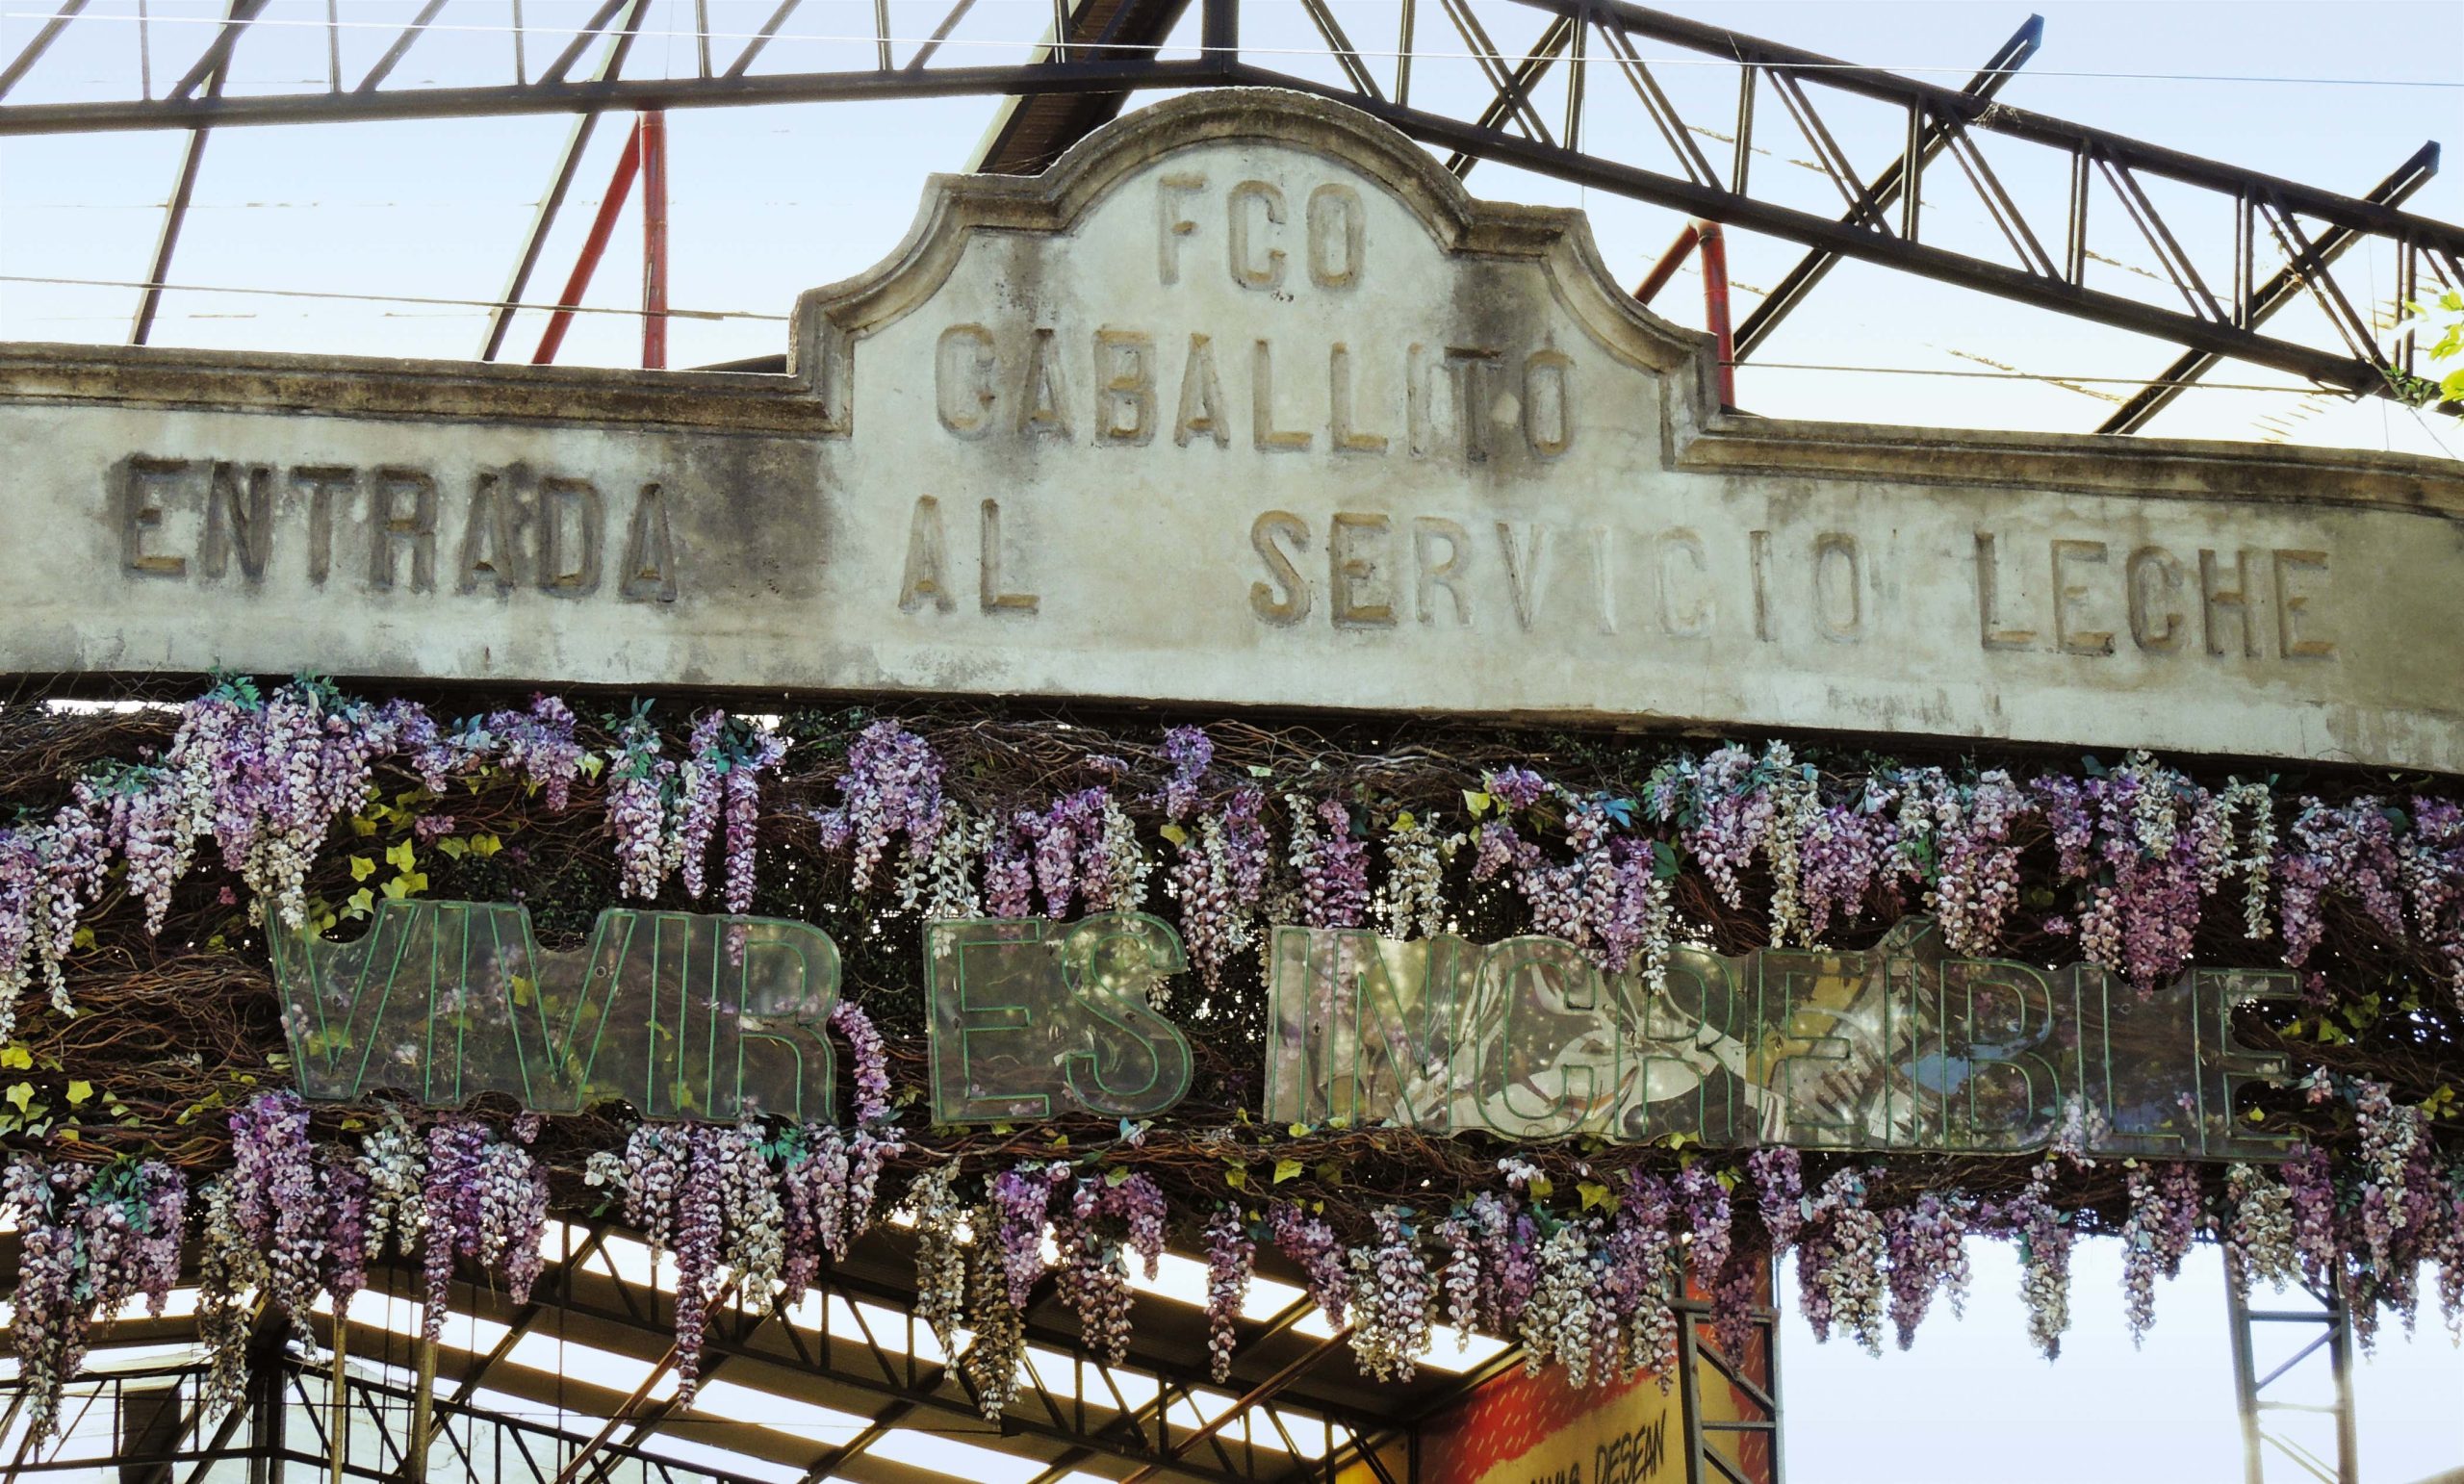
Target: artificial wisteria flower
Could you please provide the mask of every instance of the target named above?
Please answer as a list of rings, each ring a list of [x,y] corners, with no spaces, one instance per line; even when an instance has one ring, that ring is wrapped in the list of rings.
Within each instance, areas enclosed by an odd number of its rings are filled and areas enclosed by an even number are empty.
[[[1116,1169],[1100,1179],[1083,1172],[1054,1225],[1060,1263],[1057,1289],[1062,1299],[1077,1316],[1089,1348],[1110,1366],[1121,1366],[1128,1353],[1133,1297],[1125,1255],[1133,1250],[1142,1257],[1149,1279],[1155,1275],[1163,1245],[1165,1210],[1160,1191],[1147,1177]]]
[[[1373,1212],[1373,1240],[1351,1250],[1350,1344],[1360,1369],[1377,1380],[1410,1381],[1415,1373],[1417,1359],[1428,1344],[1435,1285],[1423,1259],[1411,1211],[1387,1204]]]
[[[871,723],[848,750],[846,771],[839,780],[842,804],[816,815],[826,847],[852,851],[852,885],[859,893],[868,889],[892,842],[903,833],[911,854],[930,856],[943,819],[942,765],[926,741],[889,720]]]
[[[1298,795],[1287,795],[1286,803],[1291,812],[1291,845],[1288,860],[1299,880],[1301,917],[1310,927],[1355,927],[1363,925],[1370,901],[1365,840],[1353,837],[1349,811],[1333,798],[1313,805]]]
[[[2053,1161],[2038,1164],[2019,1194],[1997,1209],[1997,1225],[2018,1242],[2021,1267],[2021,1300],[2027,1314],[2030,1340],[2048,1361],[2059,1358],[2062,1335],[2068,1329],[2070,1259],[2075,1231],[2068,1219],[2051,1202],[2049,1189]]]
[[[1341,1240],[1323,1220],[1306,1215],[1294,1201],[1275,1201],[1267,1210],[1267,1234],[1280,1252],[1300,1267],[1307,1292],[1329,1324],[1340,1327],[1345,1323],[1352,1297],[1347,1251]]]
[[[142,1293],[149,1313],[158,1318],[179,1275],[180,1238],[187,1186],[177,1171],[156,1162],[121,1161],[100,1168],[24,1159],[10,1165],[0,1186],[0,1202],[19,1229],[21,1255],[11,1330],[27,1414],[25,1425],[33,1442],[47,1440],[57,1430],[63,1387],[82,1367],[91,1324],[115,1317],[123,1305]]]
[[[620,749],[607,769],[606,812],[607,828],[614,836],[620,889],[624,895],[648,900],[655,897],[668,873],[666,795],[677,769],[675,761],[661,756],[662,741],[644,710],[638,710],[624,723],[618,736]]]
[[[1927,1190],[1909,1204],[1883,1212],[1882,1218],[1887,1258],[1890,1311],[1899,1348],[1908,1350],[1937,1293],[1947,1293],[1955,1315],[1963,1314],[1972,1273],[1964,1246],[1973,1213],[1974,1201],[1954,1191],[1948,1196]]]
[[[1022,1310],[1029,1302],[1035,1286],[1045,1270],[1042,1250],[1047,1217],[1055,1184],[1066,1178],[1068,1167],[1065,1162],[1023,1164],[993,1178],[987,1184],[989,1203],[997,1217],[990,1243],[1004,1277],[1006,1302]]]
[[[1748,1172],[1756,1186],[1758,1212],[1772,1242],[1775,1256],[1784,1253],[1794,1241],[1806,1218],[1801,1156],[1791,1145],[1773,1145],[1754,1151],[1747,1159]]]
[[[867,1013],[855,1002],[841,999],[829,1013],[829,1024],[847,1039],[854,1063],[854,1109],[857,1127],[868,1127],[886,1121],[890,1113],[890,1083],[886,1043]]]
[[[1376,912],[1384,933],[1397,937],[1434,937],[1445,932],[1444,871],[1445,845],[1428,823],[1407,812],[1400,815],[1389,829],[1384,849],[1389,870],[1376,894]]]
[[[1841,1325],[1869,1354],[1881,1353],[1886,1310],[1887,1247],[1883,1221],[1865,1203],[1865,1184],[1860,1171],[1844,1167],[1831,1176],[1807,1205],[1806,1217],[1796,1236],[1801,1312],[1818,1340],[1826,1340],[1834,1322]]]
[[[2278,1291],[2298,1275],[2300,1261],[2296,1240],[2292,1194],[2288,1187],[2249,1164],[2235,1164],[2227,1170],[2225,1190],[2226,1212],[2222,1232],[2228,1280],[2246,1297],[2254,1280],[2266,1281]]]
[[[1166,820],[1176,824],[1189,819],[1197,807],[1202,780],[1214,758],[1214,746],[1202,728],[1184,726],[1167,730],[1162,747],[1165,758],[1172,764],[1173,772],[1165,788],[1163,798]]]
[[[1253,1272],[1255,1244],[1237,1206],[1219,1207],[1205,1226],[1208,1280],[1206,1306],[1210,1376],[1218,1385],[1228,1381],[1236,1341],[1235,1324],[1245,1302]]]
[[[308,1112],[297,1094],[285,1090],[260,1094],[231,1115],[234,1188],[232,1216],[248,1242],[266,1255],[270,1273],[269,1295],[302,1338],[311,1333],[313,1303],[324,1285],[328,1215],[316,1149],[310,1139]]]
[[[2158,1277],[2175,1278],[2202,1223],[2198,1176],[2194,1167],[2180,1163],[2155,1167],[2134,1162],[2126,1171],[2129,1212],[2122,1234],[2125,1319],[2136,1348],[2153,1322],[2154,1283]]]
[[[1167,826],[1166,837],[1174,843],[1176,853],[1167,879],[1180,905],[1179,926],[1189,959],[1211,993],[1220,989],[1222,972],[1235,956],[1254,941],[1253,920],[1265,884],[1269,842],[1261,817],[1265,794],[1253,785],[1238,789],[1220,812],[1201,818],[1194,837],[1180,824]]]

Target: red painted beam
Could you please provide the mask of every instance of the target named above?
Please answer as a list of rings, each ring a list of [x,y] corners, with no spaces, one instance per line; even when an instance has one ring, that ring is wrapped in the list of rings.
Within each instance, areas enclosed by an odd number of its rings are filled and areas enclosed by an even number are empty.
[[[531,361],[535,365],[552,364],[573,318],[572,309],[580,303],[607,245],[641,163],[642,130],[629,132],[591,227]]]

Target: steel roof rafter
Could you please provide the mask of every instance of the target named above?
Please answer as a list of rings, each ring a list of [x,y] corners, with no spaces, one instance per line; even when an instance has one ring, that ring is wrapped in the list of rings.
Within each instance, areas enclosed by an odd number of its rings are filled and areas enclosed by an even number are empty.
[[[1343,0],[1306,0],[1304,13],[1326,38],[1342,82],[1286,72],[1270,55],[1242,55],[1239,0],[1205,0],[1196,58],[1162,55],[1189,0],[1062,0],[1033,59],[1011,65],[933,65],[970,0],[959,0],[933,37],[898,65],[885,6],[873,6],[874,66],[755,73],[750,64],[797,11],[783,0],[726,72],[625,80],[615,65],[648,0],[607,0],[538,77],[479,87],[402,87],[382,62],[361,88],[226,94],[213,87],[254,30],[263,0],[242,0],[167,95],[72,103],[0,103],[0,136],[339,120],[562,113],[576,115],[578,138],[603,110],[711,107],[811,100],[999,95],[1014,99],[978,154],[980,167],[1032,170],[1115,112],[1132,90],[1249,84],[1296,88],[1351,103],[1448,154],[1458,172],[1487,159],[1803,243],[1815,251],[1792,277],[1800,297],[1816,259],[1855,258],[2176,344],[2202,357],[2245,359],[2349,395],[2394,392],[2401,371],[2335,273],[2336,258],[2357,245],[2395,253],[2400,285],[2464,281],[2464,229],[2403,213],[2388,198],[2350,197],[2002,104],[1975,83],[1963,90],[1889,73],[1616,0],[1439,0],[1491,84],[1485,101],[1454,111],[1410,104],[1408,56],[1399,58],[1392,93],[1382,93],[1339,18]],[[1739,68],[1732,160],[1725,180],[1711,173],[1683,115],[1649,74],[1644,42],[1688,51]],[[1843,217],[1824,217],[1787,204],[1750,172],[1758,94],[1777,97],[1849,208]],[[1587,89],[1568,83],[1563,126],[1553,132],[1536,93],[1544,80],[1594,64],[1615,66],[1641,97],[1666,151],[1651,150],[1652,130],[1601,148],[1581,132]],[[2093,181],[2153,252],[2177,307],[2090,285],[2086,246]],[[1976,192],[2010,250],[1992,254],[1947,249],[1922,238],[1923,172],[1944,153]],[[1823,107],[1837,96],[1887,103],[1910,120],[1895,161],[1870,181],[1856,171]],[[2295,286],[2318,305],[2335,333],[2316,345],[2261,331],[2272,301],[2251,253],[2261,242],[2280,247]],[[2031,206],[2002,181],[1988,157],[1988,136],[2067,155],[2067,196]],[[2225,198],[2235,208],[2226,253],[2160,212],[2149,179]],[[65,29],[97,21],[65,0],[0,73],[0,84],[25,77]],[[1489,39],[1508,16],[1545,15],[1542,42],[1517,59]],[[578,151],[570,142],[516,271],[532,263]],[[586,46],[603,36],[611,41],[594,76],[570,75]],[[1749,350],[1796,298],[1747,321]],[[2207,283],[2199,263],[2233,260],[2232,290]],[[500,348],[507,310],[491,318],[488,355]],[[1416,8],[1404,6],[1407,52]]]

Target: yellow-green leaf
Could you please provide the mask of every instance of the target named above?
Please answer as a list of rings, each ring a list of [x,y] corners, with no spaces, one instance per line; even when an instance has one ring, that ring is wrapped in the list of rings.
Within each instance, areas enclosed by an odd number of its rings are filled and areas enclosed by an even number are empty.
[[[1527,1193],[1534,1201],[1546,1201],[1553,1192],[1553,1185],[1546,1176],[1535,1175],[1528,1181]]]
[[[6,1099],[22,1113],[26,1110],[34,1094],[34,1088],[31,1083],[20,1083],[8,1087]]]
[[[483,859],[498,854],[502,848],[500,838],[495,833],[477,833],[471,838],[470,847],[474,856]]]
[[[76,949],[91,949],[95,942],[94,934],[90,928],[80,927],[72,934],[72,947]]]
[[[1177,823],[1168,823],[1161,827],[1159,832],[1164,838],[1176,846],[1186,846],[1189,840],[1188,832]]]
[[[457,837],[449,836],[437,842],[437,848],[450,858],[461,859],[469,851],[469,845]]]
[[[1580,1208],[1587,1211],[1606,1204],[1610,1198],[1609,1189],[1604,1184],[1586,1181],[1578,1184],[1578,1192],[1580,1198]]]
[[[89,1101],[93,1095],[93,1088],[90,1080],[71,1080],[67,1086],[66,1095],[68,1103],[73,1107]]]
[[[349,867],[353,881],[364,881],[375,872],[376,864],[373,858],[364,856],[354,856],[349,858]]]
[[[1243,1166],[1234,1165],[1226,1169],[1224,1178],[1227,1188],[1238,1190],[1246,1189],[1246,1171]]]
[[[1461,793],[1467,809],[1473,819],[1478,819],[1491,807],[1494,802],[1490,795],[1485,792],[1466,789]]]
[[[517,1006],[526,1007],[532,1003],[533,995],[532,982],[524,976],[517,975],[509,977],[508,987],[512,1003]]]
[[[1273,1174],[1273,1183],[1278,1185],[1297,1177],[1302,1173],[1304,1166],[1298,1159],[1286,1158],[1277,1161]]]
[[[372,910],[374,897],[371,889],[364,886],[353,893],[345,906],[343,915],[353,918],[368,916]]]
[[[403,872],[411,871],[415,864],[414,846],[409,840],[403,840],[386,848],[384,858],[387,863]]]
[[[13,1044],[0,1049],[0,1068],[18,1069],[31,1069],[34,1063],[29,1049],[23,1045]]]
[[[1408,832],[1416,828],[1417,820],[1410,811],[1406,810],[1399,813],[1393,827],[1397,832]]]
[[[377,822],[372,818],[364,815],[351,817],[350,823],[354,835],[362,837],[373,836],[377,831]]]

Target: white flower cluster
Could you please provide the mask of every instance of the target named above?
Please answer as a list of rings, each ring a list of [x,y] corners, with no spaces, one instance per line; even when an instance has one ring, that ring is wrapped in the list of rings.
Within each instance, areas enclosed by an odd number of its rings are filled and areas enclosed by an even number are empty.
[[[953,1159],[918,1177],[909,1192],[906,1209],[912,1220],[917,1240],[917,1292],[915,1313],[926,1320],[945,1353],[957,1353],[959,1333],[963,1321],[967,1284],[967,1265],[962,1228],[968,1215],[958,1202],[954,1187],[960,1169]]]
[[[1350,1344],[1360,1369],[1375,1379],[1409,1382],[1415,1374],[1416,1359],[1430,1342],[1433,1285],[1405,1210],[1389,1204],[1373,1212],[1374,1242],[1351,1249],[1349,1260],[1354,1281]]]
[[[2226,1190],[2229,1213],[2223,1233],[2228,1278],[2246,1297],[2254,1279],[2268,1281],[2278,1292],[2299,1273],[2291,1191],[2251,1164],[2235,1164],[2227,1170]]]
[[[1455,835],[1442,839],[1426,821],[1404,812],[1389,830],[1383,851],[1390,869],[1375,892],[1375,910],[1383,931],[1390,936],[1432,938],[1445,932],[1446,912],[1443,892],[1444,861],[1463,836]]]

